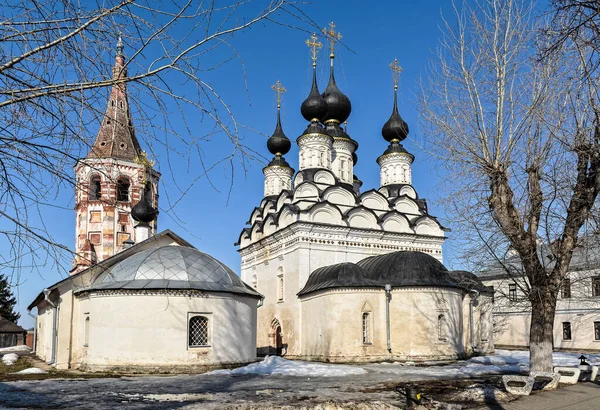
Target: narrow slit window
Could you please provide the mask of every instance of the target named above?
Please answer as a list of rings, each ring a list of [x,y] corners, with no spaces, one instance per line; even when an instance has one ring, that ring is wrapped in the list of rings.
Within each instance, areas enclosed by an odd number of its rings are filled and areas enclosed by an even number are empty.
[[[563,331],[563,340],[571,340],[571,323],[569,322],[564,322],[562,323]]]
[[[600,341],[600,322],[598,321],[596,322],[594,322],[594,332],[595,340]]]
[[[513,302],[517,301],[517,293],[516,284],[509,284],[509,301]]]
[[[363,344],[371,344],[371,332],[372,334],[370,327],[370,313],[365,311],[362,315],[362,340]]]
[[[600,276],[595,276],[597,277],[592,278],[592,296],[596,297],[600,297]]]
[[[446,341],[447,339],[447,326],[446,319],[444,314],[440,314],[438,317],[438,329],[437,327],[438,333],[438,339],[441,341]]]

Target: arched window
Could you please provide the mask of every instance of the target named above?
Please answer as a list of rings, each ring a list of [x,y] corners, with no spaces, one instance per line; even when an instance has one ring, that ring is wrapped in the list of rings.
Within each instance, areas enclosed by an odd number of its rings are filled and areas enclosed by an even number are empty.
[[[209,346],[209,339],[208,318],[204,316],[194,316],[189,319],[188,339],[188,343],[189,347],[198,347]]]
[[[120,178],[117,182],[117,201],[121,202],[125,202],[129,201],[129,195],[130,183],[128,179],[124,178]]]
[[[101,179],[99,175],[93,175],[90,180],[89,195],[89,199],[92,200],[100,200],[101,198]]]
[[[447,339],[447,324],[445,316],[441,313],[438,317],[437,329],[438,331],[438,339],[441,341],[446,341]]]
[[[363,312],[362,315],[362,343],[365,344],[371,344],[371,336],[370,313],[368,312]]]

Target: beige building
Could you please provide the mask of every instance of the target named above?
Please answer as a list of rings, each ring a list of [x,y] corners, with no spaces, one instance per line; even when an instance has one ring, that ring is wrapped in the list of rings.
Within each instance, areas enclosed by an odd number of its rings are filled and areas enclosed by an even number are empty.
[[[334,76],[334,54],[332,50],[329,82],[323,94],[318,90],[315,54],[312,87],[308,97],[301,105],[301,113],[309,124],[298,138],[298,172],[294,171],[283,156],[290,151],[291,142],[284,133],[279,114],[281,85],[277,82],[278,110],[275,131],[266,144],[274,158],[264,169],[264,195],[258,206],[251,211],[247,228],[243,229],[238,240],[242,278],[266,298],[258,311],[257,342],[260,354],[277,353],[292,358],[332,361],[361,361],[446,359],[460,357],[473,350],[485,352],[492,350],[490,299],[481,283],[469,273],[450,273],[443,265],[442,245],[446,229],[428,211],[426,201],[419,197],[412,183],[411,165],[415,157],[400,144],[408,136],[408,126],[398,111],[395,91],[392,114],[382,129],[382,137],[389,144],[378,159],[381,187],[361,192],[362,183],[354,173],[358,144],[342,126],[351,113],[351,100],[337,88]],[[466,276],[471,283],[467,286],[462,283]],[[393,63],[394,73],[400,68]],[[313,38],[308,44],[316,45]]]
[[[600,247],[597,238],[584,238],[574,253],[567,277],[563,281],[559,292],[554,324],[554,349],[559,350],[567,350],[581,352],[600,352]],[[531,310],[530,305],[525,295],[528,286],[516,257],[509,255],[505,262],[480,273],[479,277],[484,284],[493,288],[495,301],[493,314],[495,341],[497,347],[502,348],[527,349],[529,345]],[[545,258],[551,265],[551,258]],[[539,252],[545,252],[542,247]]]

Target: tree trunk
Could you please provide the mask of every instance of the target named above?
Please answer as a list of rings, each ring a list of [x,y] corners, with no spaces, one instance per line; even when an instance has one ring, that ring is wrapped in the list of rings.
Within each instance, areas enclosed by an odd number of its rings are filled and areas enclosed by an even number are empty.
[[[551,296],[538,294],[533,299],[531,304],[532,310],[530,330],[530,371],[548,372],[552,372],[553,365],[552,361],[553,343],[553,332],[556,301]]]

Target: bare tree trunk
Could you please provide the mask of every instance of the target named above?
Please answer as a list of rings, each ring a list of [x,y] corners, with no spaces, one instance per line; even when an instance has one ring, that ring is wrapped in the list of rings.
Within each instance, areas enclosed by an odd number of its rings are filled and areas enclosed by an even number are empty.
[[[548,372],[552,372],[553,332],[553,328],[556,303],[556,297],[547,294],[545,295],[540,294],[539,297],[532,298],[531,304],[532,308],[530,331],[530,371]]]

